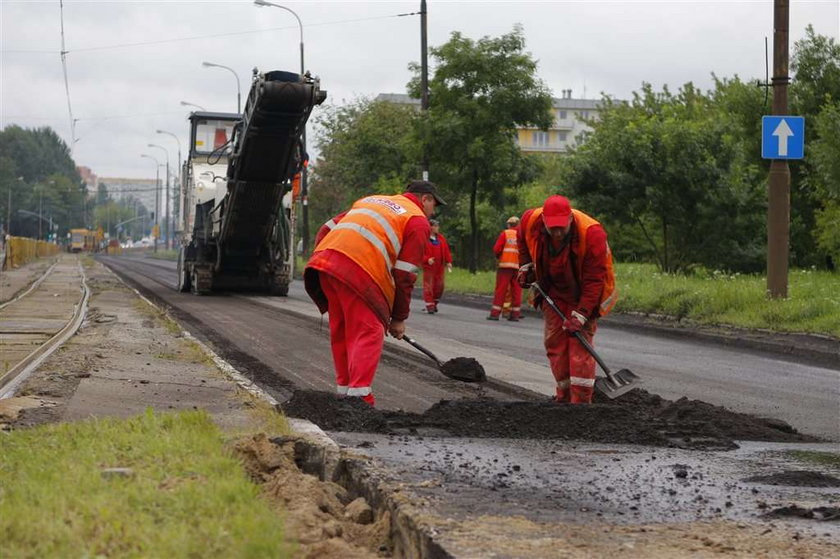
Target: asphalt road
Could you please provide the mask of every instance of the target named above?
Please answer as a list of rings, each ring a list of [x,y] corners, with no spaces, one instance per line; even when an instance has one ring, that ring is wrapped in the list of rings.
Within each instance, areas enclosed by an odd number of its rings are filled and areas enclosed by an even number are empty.
[[[840,441],[840,363],[836,369],[809,365],[779,356],[701,341],[665,338],[602,325],[595,339],[596,349],[612,368],[629,368],[645,380],[644,388],[669,399],[685,397],[723,406],[731,410],[784,420],[802,432]],[[331,391],[333,386],[326,320],[321,321],[316,309],[296,281],[288,298],[230,295],[199,297],[175,292],[175,263],[150,259],[105,257],[101,260],[119,272],[129,274],[155,297],[175,309],[176,314],[224,355],[282,399],[292,385]],[[475,357],[484,365],[489,378],[545,395],[553,394],[553,382],[543,350],[541,319],[530,317],[518,323],[486,321],[487,311],[444,303],[436,315],[426,315],[418,300],[408,321],[408,333],[444,360],[459,356]],[[379,407],[421,411],[438,400],[478,394],[482,388],[445,379],[432,367],[427,367],[408,345],[390,338],[374,386]],[[485,389],[488,396],[498,398],[534,397],[526,392],[512,393],[496,383]]]

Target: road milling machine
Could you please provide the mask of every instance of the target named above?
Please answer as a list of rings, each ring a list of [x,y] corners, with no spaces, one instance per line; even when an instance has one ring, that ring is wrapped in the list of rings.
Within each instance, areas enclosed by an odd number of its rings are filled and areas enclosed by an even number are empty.
[[[188,158],[184,165],[184,187],[181,193],[179,223],[178,290],[202,294],[223,290],[263,292],[280,295],[287,295],[293,271],[294,257],[295,196],[292,191],[293,177],[302,170],[305,158],[301,138],[312,109],[326,100],[326,92],[321,90],[319,80],[307,74],[273,71],[260,74],[256,70],[243,114],[199,111],[189,115],[191,146]]]

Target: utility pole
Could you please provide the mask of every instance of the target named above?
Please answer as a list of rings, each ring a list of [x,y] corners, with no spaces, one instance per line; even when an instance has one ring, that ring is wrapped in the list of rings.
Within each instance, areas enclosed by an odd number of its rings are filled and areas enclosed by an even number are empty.
[[[767,292],[772,299],[787,298],[788,284],[790,212],[790,173],[787,159],[773,159],[770,166],[768,185],[767,242]],[[786,115],[788,111],[789,55],[789,0],[774,0],[774,52],[772,84],[773,88],[773,115]]]
[[[426,0],[421,0],[421,112],[424,119],[428,118],[429,101],[428,82],[428,60],[427,37],[427,9]],[[422,176],[423,180],[429,180],[429,165],[428,148],[424,140],[422,159]]]

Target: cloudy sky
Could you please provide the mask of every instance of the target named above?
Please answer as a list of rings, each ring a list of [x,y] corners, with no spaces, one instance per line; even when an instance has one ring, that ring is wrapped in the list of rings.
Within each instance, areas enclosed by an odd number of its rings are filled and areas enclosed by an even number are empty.
[[[174,138],[154,133],[158,128],[176,133],[185,152],[188,143],[185,101],[211,110],[236,111],[236,77],[226,69],[201,67],[203,60],[231,67],[238,73],[244,100],[249,87],[252,68],[299,70],[299,29],[293,14],[277,8],[257,8],[251,0],[213,1],[64,1],[64,33],[70,100],[76,124],[75,161],[90,167],[100,176],[154,178],[154,163],[139,156],[145,152],[163,159],[163,151],[146,147],[153,142],[168,148],[173,165],[178,150]],[[559,98],[561,89],[573,89],[573,97],[599,98],[602,92],[625,99],[644,82],[675,88],[688,81],[708,89],[712,75],[764,78],[764,38],[769,40],[772,57],[773,0],[709,1],[547,1],[543,2],[429,1],[429,45],[443,44],[454,30],[475,39],[509,32],[517,22],[523,25],[528,49],[539,62],[538,74]],[[407,64],[420,58],[420,16],[406,14],[419,11],[420,2],[343,2],[274,0],[296,11],[303,23],[306,69],[319,76],[331,103],[339,104],[384,92],[403,92],[410,77]],[[14,123],[26,127],[52,126],[69,144],[70,122],[61,61],[61,20],[58,0],[0,1],[0,128]],[[791,1],[791,49],[809,23],[821,34],[840,40],[840,2],[836,0]]]

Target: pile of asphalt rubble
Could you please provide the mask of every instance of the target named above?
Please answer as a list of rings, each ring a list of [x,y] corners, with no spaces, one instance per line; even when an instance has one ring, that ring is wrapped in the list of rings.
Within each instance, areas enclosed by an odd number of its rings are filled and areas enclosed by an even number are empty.
[[[609,400],[597,394],[593,404],[584,406],[554,403],[547,398],[543,401],[501,401],[478,399],[442,400],[421,414],[372,408],[357,398],[343,398],[330,393],[315,391],[297,391],[281,407],[287,415],[309,420],[327,431],[362,432],[385,434],[407,434],[451,436],[455,437],[568,440],[707,450],[729,450],[737,448],[736,440],[780,442],[820,442],[818,438],[798,433],[793,427],[782,421],[733,412],[701,401],[682,398],[676,401],[670,401],[641,389],[636,389],[615,400]]]

